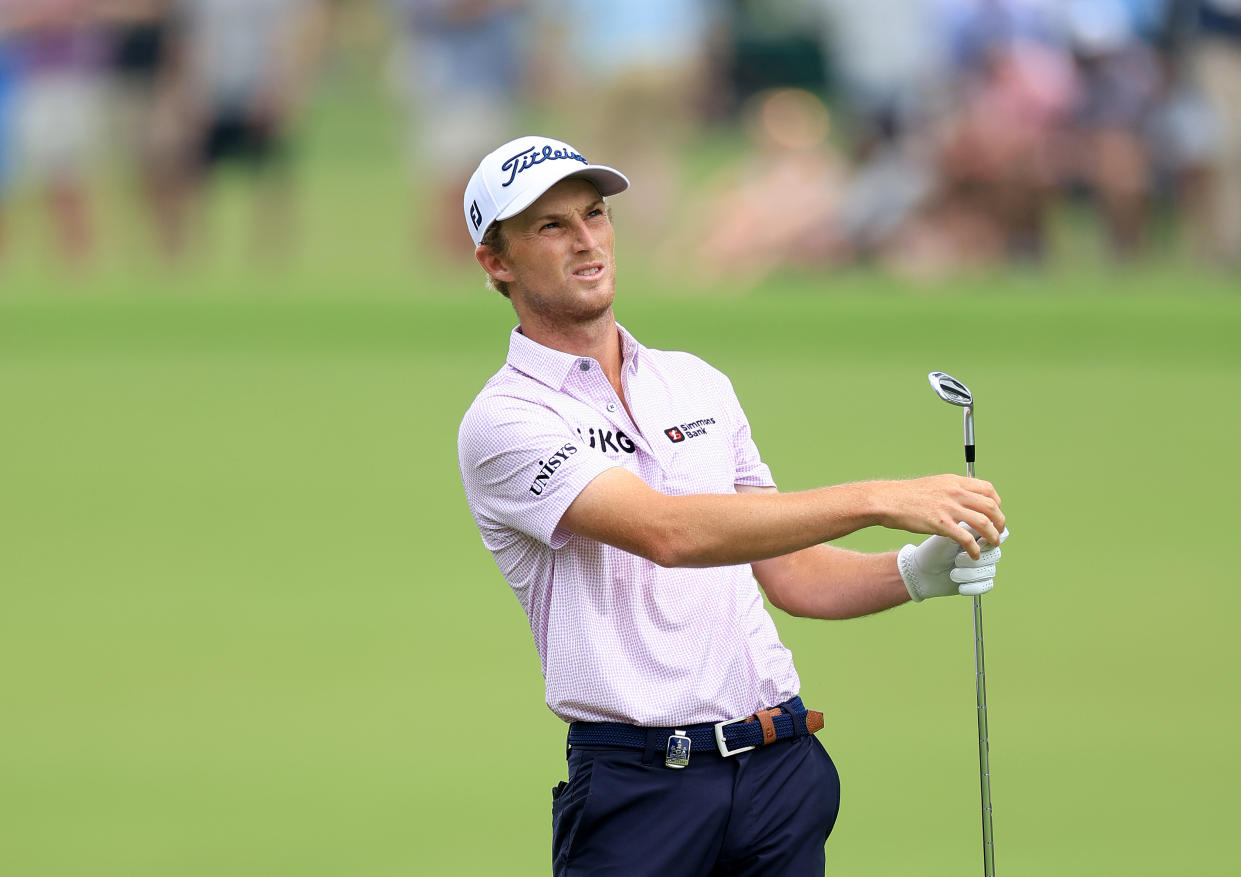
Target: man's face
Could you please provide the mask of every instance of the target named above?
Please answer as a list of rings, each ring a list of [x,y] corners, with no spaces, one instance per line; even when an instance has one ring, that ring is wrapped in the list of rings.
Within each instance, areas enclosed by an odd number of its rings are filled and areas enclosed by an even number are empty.
[[[591,320],[607,312],[614,298],[614,238],[612,225],[602,198],[591,182],[571,178],[557,183],[522,213],[503,222],[503,231],[507,243],[506,252],[500,259],[503,269],[492,273],[510,283],[510,295],[520,315],[524,311],[545,321],[577,323]]]

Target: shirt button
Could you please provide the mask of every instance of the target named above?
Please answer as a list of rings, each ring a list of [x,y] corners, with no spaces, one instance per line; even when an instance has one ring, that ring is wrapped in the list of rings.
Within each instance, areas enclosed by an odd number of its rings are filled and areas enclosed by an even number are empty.
[[[584,372],[589,371],[590,367],[589,362],[585,361],[581,361],[579,366],[580,370]]]
[[[606,407],[609,412],[615,412],[617,408],[617,404],[609,402]]]

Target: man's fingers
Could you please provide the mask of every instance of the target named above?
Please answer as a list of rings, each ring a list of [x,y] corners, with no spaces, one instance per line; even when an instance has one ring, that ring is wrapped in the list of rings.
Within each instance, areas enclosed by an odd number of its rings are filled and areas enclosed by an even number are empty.
[[[988,539],[980,539],[981,552],[979,558],[972,558],[963,551],[958,553],[953,568],[949,573],[950,580],[958,586],[958,594],[965,596],[978,596],[989,592],[994,586],[996,565],[1003,555],[999,545],[1009,538],[1009,530],[1005,527],[998,535],[995,545]]]
[[[1000,529],[996,527],[994,523],[988,519],[984,519],[975,529],[978,534],[980,543],[985,543],[989,546],[993,546],[1000,540]]]
[[[982,551],[978,559],[958,556],[955,560],[956,568],[968,568],[975,569],[995,564],[1002,556],[1001,549],[988,543],[984,540],[980,544]]]
[[[995,567],[993,563],[976,568],[970,567],[957,567],[950,571],[949,576],[951,581],[958,584],[965,584],[983,581],[989,579],[993,579],[995,575]]]
[[[1007,528],[996,531],[991,521],[983,517],[974,517],[973,523],[962,519],[957,525],[970,535],[977,550],[971,550],[971,546],[956,535],[951,535],[970,556],[970,566],[979,566],[995,562],[1000,556],[998,545],[1003,543],[1008,538],[1009,532]]]
[[[1005,516],[1000,508],[998,500],[984,494],[975,492],[968,495],[963,503],[967,508],[984,516],[995,529],[994,535],[982,530],[982,535],[989,537],[993,535],[997,538],[999,533],[1005,526]]]
[[[1009,528],[1005,527],[999,535],[999,540],[998,544],[1002,544],[1009,538],[1010,534]],[[990,547],[998,547],[994,544],[987,540]]]
[[[961,522],[950,528],[944,534],[955,540],[970,557],[976,560],[981,556],[981,549],[975,537],[975,532],[965,522]]]
[[[987,481],[981,479],[965,477],[965,481],[967,485],[973,492],[985,495],[995,502],[997,506],[1001,505],[1002,501],[993,484]]]
[[[1000,529],[996,527],[992,520],[979,512],[970,512],[962,516],[961,525],[970,531],[977,541],[984,541],[991,545],[996,544],[1000,539]],[[973,551],[970,556],[974,556]]]

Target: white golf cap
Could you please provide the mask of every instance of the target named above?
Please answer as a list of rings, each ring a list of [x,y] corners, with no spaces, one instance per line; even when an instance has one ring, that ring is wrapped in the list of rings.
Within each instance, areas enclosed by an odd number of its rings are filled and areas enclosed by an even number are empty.
[[[492,222],[513,217],[527,208],[556,183],[569,177],[586,179],[593,183],[603,197],[616,194],[628,188],[630,182],[624,175],[610,167],[591,164],[569,144],[542,136],[524,136],[504,144],[486,156],[473,174],[465,190],[464,209],[469,233],[477,246]]]

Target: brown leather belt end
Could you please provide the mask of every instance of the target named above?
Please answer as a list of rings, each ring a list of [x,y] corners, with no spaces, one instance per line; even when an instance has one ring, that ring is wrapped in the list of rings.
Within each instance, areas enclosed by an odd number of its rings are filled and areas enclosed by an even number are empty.
[[[825,726],[825,722],[823,713],[818,711],[808,710],[805,717],[807,730],[810,734],[815,734]]]

